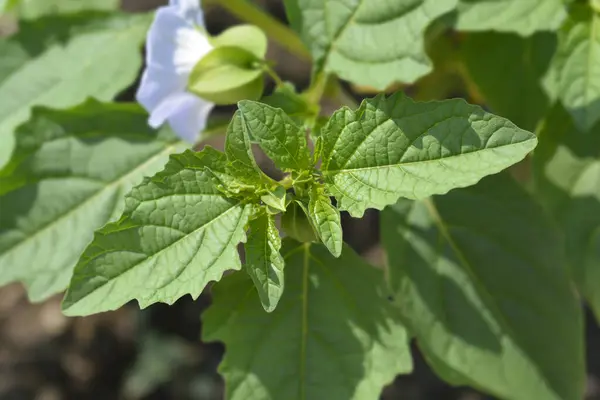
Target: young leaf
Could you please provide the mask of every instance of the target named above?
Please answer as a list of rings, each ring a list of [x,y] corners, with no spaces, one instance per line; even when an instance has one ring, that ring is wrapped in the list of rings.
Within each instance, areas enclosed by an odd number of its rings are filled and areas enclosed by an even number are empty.
[[[308,215],[320,239],[334,257],[340,257],[343,245],[343,238],[340,214],[337,208],[332,205],[329,197],[324,195],[321,191],[314,189],[310,192],[310,199],[308,209]]]
[[[419,199],[435,194],[443,194],[454,188],[472,185],[487,175],[493,174],[523,159],[538,143],[534,135],[517,127],[509,121],[486,112],[459,99],[424,103],[414,102],[400,92],[387,98],[381,95],[363,102],[357,111],[344,108],[336,112],[322,131],[323,142],[322,169],[326,184],[337,200],[339,209],[349,211],[354,217],[361,217],[367,208],[381,209],[387,205],[395,203],[400,197]]]
[[[278,211],[285,212],[288,200],[286,194],[286,190],[282,186],[278,186],[275,190],[265,195],[261,196],[261,201],[265,203],[268,206]]]
[[[505,173],[481,181],[478,185],[420,202],[403,201],[382,214],[382,235],[389,262],[389,277],[399,311],[408,328],[415,334],[420,348],[436,372],[453,385],[470,385],[502,398],[521,400],[541,399],[556,400],[583,398],[585,371],[581,309],[567,276],[560,237],[531,198]]]
[[[533,167],[536,194],[554,217],[563,231],[566,241],[566,248],[571,274],[579,290],[589,303],[598,321],[600,321],[600,250],[598,238],[600,231],[600,123],[595,126],[589,134],[585,134],[574,127],[572,120],[562,106],[558,106],[553,109],[540,133],[545,138],[535,155]]]
[[[18,34],[0,40],[0,96],[2,103],[0,114],[0,167],[6,162],[14,145],[13,134],[15,127],[29,118],[31,108],[36,105],[42,105],[61,108],[77,105],[90,96],[103,100],[109,100],[125,88],[135,79],[142,62],[139,50],[151,19],[151,15],[107,13],[81,13],[72,15],[50,16],[33,21],[21,21]]]
[[[146,175],[152,174],[161,169],[171,153],[185,149],[185,145],[166,129],[157,132],[148,127],[146,113],[135,104],[104,104],[91,100],[81,105],[68,110],[35,109],[30,120],[17,129],[15,154],[0,172],[0,285],[15,281],[24,282],[31,300],[40,301],[66,288],[73,269],[80,255],[93,236],[93,231],[120,215],[125,202],[123,196]]]
[[[212,148],[205,148],[202,152],[194,153],[189,150],[181,155],[173,155],[164,170],[133,189],[127,197],[125,211],[119,220],[100,229],[79,260],[63,303],[63,310],[66,315],[86,315],[115,309],[136,298],[142,308],[157,302],[171,304],[184,295],[189,294],[196,299],[210,281],[219,280],[225,270],[241,268],[237,250],[237,244],[245,239],[244,231],[252,206],[225,197],[213,184],[212,176],[207,168],[225,173],[226,157]]]
[[[568,20],[559,33],[559,43],[558,50],[553,61],[552,74],[553,82],[549,85],[575,120],[577,126],[580,130],[587,131],[591,129],[600,118],[600,14],[584,4],[574,4]]]
[[[554,31],[558,29],[567,16],[564,0],[459,0],[456,17],[455,28],[462,31],[492,31],[516,33],[523,36],[528,36],[537,31]]]
[[[245,245],[246,265],[246,269],[253,281],[256,288],[263,307],[267,312],[272,312],[276,308],[284,289],[284,277],[283,273],[284,265],[284,260],[280,253],[281,245],[281,241],[277,227],[275,225],[274,216],[265,213],[250,222],[249,227],[248,239]]]
[[[255,101],[240,101],[238,105],[243,122],[253,137],[269,158],[273,160],[277,167],[285,171],[293,170],[298,171],[308,170],[311,166],[310,155],[307,146],[305,130],[299,126],[282,110]]]
[[[423,36],[426,28],[433,20],[454,8],[456,0],[377,0],[348,2],[344,0],[285,0],[288,16],[293,27],[300,35],[312,53],[316,70],[338,74],[341,78],[355,83],[383,89],[396,81],[411,83],[431,70],[430,62],[425,52]]]
[[[286,239],[282,250],[286,263],[286,288],[277,309],[271,313],[264,312],[250,280],[242,274],[234,274],[223,279],[213,290],[213,305],[203,314],[203,340],[208,341],[224,341],[227,353],[219,369],[225,379],[229,400],[297,399],[358,400],[378,398],[383,386],[391,382],[397,374],[411,372],[412,366],[407,333],[394,314],[392,307],[382,293],[383,274],[368,265],[349,248],[344,248],[342,257],[336,260],[323,246],[303,244]]]
[[[255,161],[251,146],[250,137],[246,125],[245,125],[240,111],[236,111],[227,129],[225,144],[225,153],[229,162],[227,169],[228,173],[236,177],[242,181],[251,184],[258,184],[264,179],[264,175]]]

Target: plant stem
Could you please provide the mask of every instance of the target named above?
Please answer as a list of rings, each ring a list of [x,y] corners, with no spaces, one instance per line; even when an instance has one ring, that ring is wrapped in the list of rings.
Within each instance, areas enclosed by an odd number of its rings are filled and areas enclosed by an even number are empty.
[[[312,104],[319,105],[330,77],[323,72],[321,72],[316,75],[313,78],[310,86],[305,93],[307,100]]]
[[[266,64],[263,67],[266,73],[272,78],[278,88],[280,88],[284,86],[284,82],[276,72],[270,65]]]
[[[268,37],[284,47],[299,58],[305,60],[310,60],[311,56],[301,40],[295,32],[261,9],[247,0],[205,0],[205,4],[218,5],[226,9],[232,14],[242,20],[257,26],[266,33]]]

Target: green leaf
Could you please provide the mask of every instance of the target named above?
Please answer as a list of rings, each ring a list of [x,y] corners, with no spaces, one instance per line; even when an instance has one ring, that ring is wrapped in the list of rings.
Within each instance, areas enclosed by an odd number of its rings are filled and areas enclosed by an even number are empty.
[[[264,175],[256,163],[252,150],[249,133],[246,125],[243,120],[242,113],[238,110],[234,115],[227,129],[225,144],[225,153],[229,162],[227,170],[230,174],[239,178],[240,180],[249,184],[258,184],[263,180]]]
[[[118,9],[121,2],[118,0],[13,0],[14,7],[16,12],[21,18],[30,19],[38,18],[47,15],[73,13],[88,10],[99,10],[112,11]]]
[[[238,243],[245,240],[244,228],[253,207],[225,197],[214,185],[208,169],[225,172],[226,157],[212,148],[206,148],[197,154],[189,151],[181,155],[173,155],[164,170],[133,189],[126,198],[125,211],[118,221],[107,225],[97,232],[79,260],[63,303],[63,311],[70,316],[91,314],[116,309],[136,298],[142,308],[157,302],[172,304],[187,293],[196,299],[210,281],[219,280],[226,270],[241,268],[237,248]]]
[[[455,29],[463,31],[487,31],[510,32],[525,36],[531,35],[537,31],[554,31],[558,29],[567,16],[566,7],[563,0],[459,0],[455,24]]]
[[[248,239],[245,245],[246,265],[246,270],[252,279],[257,290],[263,308],[268,312],[272,312],[276,307],[280,299],[284,289],[284,260],[280,253],[281,245],[281,241],[277,227],[275,225],[274,216],[264,213],[250,222],[249,227]]]
[[[310,193],[310,199],[308,207],[308,214],[311,221],[319,238],[331,253],[335,257],[340,257],[343,245],[343,238],[340,213],[337,208],[332,205],[329,197],[323,194],[320,190],[313,188]]]
[[[510,120],[520,127],[533,131],[549,109],[550,100],[541,82],[547,72],[557,44],[556,35],[551,33],[538,33],[526,38],[520,37],[514,34],[486,32],[468,34],[462,43],[460,54],[471,79],[485,99],[485,103],[490,107],[491,111]]]
[[[388,255],[390,280],[399,312],[416,339],[427,360],[437,373],[453,385],[469,385],[486,391],[500,398],[519,400],[544,399],[551,400],[582,399],[585,380],[585,367],[581,308],[568,280],[560,237],[537,205],[506,173],[482,180],[478,185],[420,202],[403,201],[382,214],[382,237]]]
[[[73,269],[81,253],[93,236],[92,232],[120,214],[124,205],[123,196],[147,174],[152,174],[162,168],[170,153],[183,149],[185,145],[166,129],[156,132],[148,127],[146,113],[135,104],[102,104],[92,100],[68,110],[35,109],[30,120],[17,129],[17,142],[14,154],[8,163],[0,172],[0,223],[0,285],[15,281],[24,282],[31,300],[40,301],[66,288]]]
[[[259,64],[260,60],[251,52],[240,47],[226,46],[214,48],[195,65],[189,77],[188,90],[202,98],[220,105],[234,104],[243,99],[257,99],[262,96],[264,81],[263,77],[264,71]]]
[[[293,28],[297,31],[312,53],[315,64],[316,71],[324,70],[328,73],[334,73],[343,79],[356,83],[382,89],[396,81],[411,83],[431,70],[431,64],[424,50],[423,34],[430,22],[454,8],[456,0],[372,0],[368,1],[326,0],[285,0],[289,18]]]
[[[348,211],[352,216],[361,217],[367,208],[381,209],[403,197],[415,199],[424,198],[434,194],[443,194],[454,188],[472,185],[485,176],[496,173],[521,160],[536,146],[537,140],[534,135],[517,127],[509,121],[485,112],[479,107],[468,104],[461,99],[449,100],[438,102],[415,102],[401,93],[397,93],[387,98],[382,95],[364,101],[356,112],[346,108],[336,111],[322,131],[323,142],[322,169],[327,187],[337,200],[339,209]]]
[[[590,304],[600,322],[600,258],[598,236],[600,229],[600,124],[596,125],[588,135],[578,131],[562,106],[557,106],[553,110],[540,133],[544,139],[536,153],[533,166],[536,193],[538,197],[555,218],[564,233],[566,241],[566,249],[572,277],[580,291]]]
[[[261,200],[268,206],[278,211],[285,212],[288,200],[286,195],[286,191],[283,186],[278,186],[275,190],[265,195],[261,196]]]
[[[240,101],[238,105],[243,122],[253,138],[263,150],[267,156],[273,160],[276,166],[284,171],[294,170],[300,172],[311,168],[310,154],[307,147],[305,130],[294,122],[283,110],[272,107],[262,103],[250,101]]]
[[[3,100],[0,114],[0,166],[6,162],[14,145],[13,132],[18,125],[28,119],[32,106],[41,105],[62,108],[77,105],[90,96],[103,100],[109,100],[128,86],[135,79],[142,64],[140,49],[152,16],[142,14],[130,15],[114,13],[82,13],[73,15],[44,17],[34,21],[21,21],[19,32],[11,37],[0,39],[0,96]]]
[[[322,245],[305,245],[286,239],[282,250],[286,264],[286,288],[278,307],[273,313],[264,313],[250,280],[242,274],[234,274],[225,278],[213,288],[213,305],[203,314],[203,341],[224,341],[227,352],[219,370],[225,379],[228,400],[301,399],[356,400],[377,399],[384,385],[390,383],[398,373],[410,373],[412,366],[407,333],[395,315],[393,309],[382,293],[383,274],[367,264],[349,248],[345,248],[341,258],[335,259]]]
[[[574,4],[568,20],[559,33],[559,46],[553,62],[552,80],[550,87],[574,119],[578,128],[584,131],[590,130],[600,119],[600,14],[595,12],[585,5]]]

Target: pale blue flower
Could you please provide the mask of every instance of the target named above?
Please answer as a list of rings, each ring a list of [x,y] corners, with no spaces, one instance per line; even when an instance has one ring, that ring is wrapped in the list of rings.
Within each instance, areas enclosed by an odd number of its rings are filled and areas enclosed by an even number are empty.
[[[169,5],[159,9],[147,36],[147,47],[146,66],[136,98],[150,113],[149,123],[153,128],[157,128],[167,121],[178,136],[191,143],[195,142],[200,132],[205,128],[208,116],[214,104],[187,91],[189,75],[200,59],[213,49],[207,38],[203,33],[204,27],[203,14],[198,0],[170,0]]]

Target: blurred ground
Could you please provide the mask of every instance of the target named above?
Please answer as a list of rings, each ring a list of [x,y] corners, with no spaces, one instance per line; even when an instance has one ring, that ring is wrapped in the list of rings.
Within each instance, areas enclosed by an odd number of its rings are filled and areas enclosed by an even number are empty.
[[[85,318],[65,318],[60,311],[60,295],[42,304],[30,305],[21,286],[16,284],[0,289],[0,400],[101,400],[124,399],[163,400],[217,400],[223,397],[223,383],[216,370],[224,349],[220,344],[204,344],[200,342],[200,313],[211,303],[208,293],[195,302],[186,296],[173,306],[155,305],[141,312],[136,305],[130,305],[118,311]],[[382,400],[474,400],[491,399],[467,388],[452,388],[440,381],[427,366],[415,347],[415,373],[400,377],[383,392]],[[378,212],[368,212],[361,221],[344,216],[345,240],[374,264],[380,264],[383,256],[378,243]],[[589,372],[588,400],[600,400],[600,331],[588,313],[587,336]],[[278,60],[277,70],[283,77],[301,87],[308,85],[309,67],[273,44],[268,58]],[[237,21],[218,8],[207,12],[208,31],[215,33]],[[123,8],[129,11],[139,11],[153,8],[166,2],[158,0],[123,0]],[[284,18],[281,2],[277,0],[258,1],[279,18]],[[135,90],[135,85],[118,98],[124,101],[132,101]],[[210,143],[219,148],[219,138]]]

